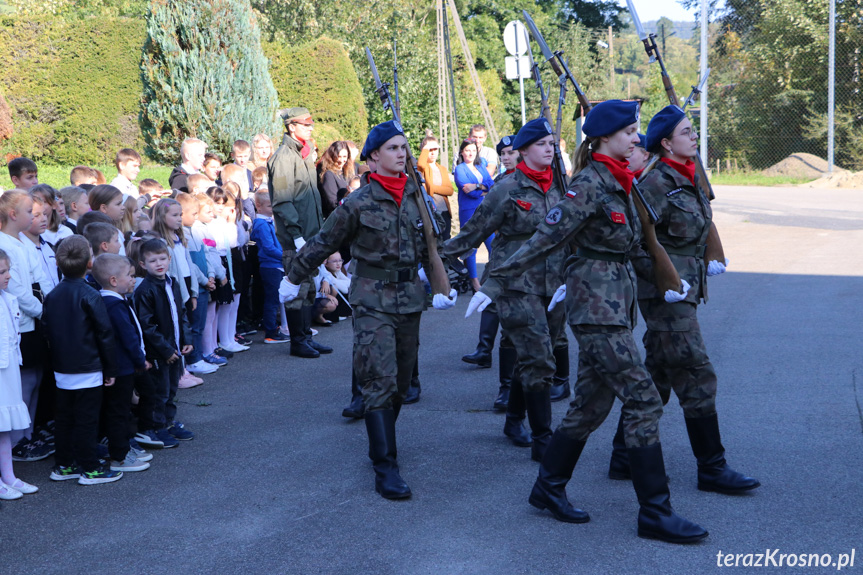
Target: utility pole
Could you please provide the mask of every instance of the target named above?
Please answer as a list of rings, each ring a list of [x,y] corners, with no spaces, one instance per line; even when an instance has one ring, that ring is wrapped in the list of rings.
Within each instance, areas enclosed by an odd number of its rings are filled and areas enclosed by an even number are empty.
[[[611,81],[612,91],[615,87],[615,75],[614,58],[613,35],[613,31],[612,26],[608,26],[608,33],[609,55],[611,66]]]
[[[835,0],[830,0],[829,23],[829,39],[828,101],[828,173],[832,174],[834,166],[834,142],[835,134],[834,130],[835,114]]]
[[[703,166],[708,166],[708,84],[705,83],[700,96],[701,105],[700,120],[700,155]],[[700,60],[701,68],[701,77],[705,78],[708,74],[708,0],[701,0],[701,40],[700,44],[701,50]]]

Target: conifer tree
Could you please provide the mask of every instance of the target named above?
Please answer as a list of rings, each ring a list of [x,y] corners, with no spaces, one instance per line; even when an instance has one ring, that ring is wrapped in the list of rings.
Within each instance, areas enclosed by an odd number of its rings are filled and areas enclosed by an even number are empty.
[[[260,131],[272,136],[281,134],[281,125],[277,118],[278,97],[268,70],[268,61],[261,48],[259,27],[248,0],[203,0],[192,2],[177,0],[152,0],[146,18],[148,30],[141,61],[143,93],[139,122],[146,144],[146,153],[153,160],[167,164],[177,163],[182,139],[196,137],[206,142],[211,150],[227,155],[235,139],[249,139]]]

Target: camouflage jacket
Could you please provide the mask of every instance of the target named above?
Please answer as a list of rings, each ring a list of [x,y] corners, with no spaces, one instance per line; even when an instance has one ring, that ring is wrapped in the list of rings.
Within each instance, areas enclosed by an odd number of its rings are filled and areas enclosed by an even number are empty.
[[[566,305],[569,323],[573,325],[606,325],[633,328],[637,322],[636,305],[636,275],[630,258],[644,256],[641,247],[641,224],[632,200],[603,165],[591,160],[586,168],[573,178],[563,199],[550,210],[538,227],[536,233],[503,264],[492,269],[489,280],[482,286],[482,291],[494,299],[510,279],[523,273],[537,262],[554,256],[554,252],[571,247],[573,254],[567,259],[565,275],[567,287]],[[622,261],[611,261],[578,255],[575,244],[580,248],[590,250],[597,255]]]
[[[350,244],[350,252],[353,259],[349,301],[353,305],[360,305],[383,312],[403,314],[424,311],[427,299],[425,287],[416,274],[420,263],[428,265],[427,247],[423,234],[420,212],[414,197],[418,190],[409,178],[400,207],[378,182],[373,181],[347,196],[344,202],[331,213],[320,232],[308,240],[293,261],[287,278],[296,285],[309,275],[347,240]],[[358,266],[364,265],[380,270],[411,270],[412,278],[406,281],[387,281],[363,277]]]
[[[687,281],[691,287],[684,301],[698,304],[700,300],[707,301],[706,269],[703,251],[712,222],[712,210],[708,201],[688,179],[666,164],[659,161],[654,168],[644,176],[639,186],[646,198],[656,210],[659,220],[655,226],[657,238],[668,253],[681,278]],[[639,280],[638,289],[638,299],[661,299],[664,295],[659,293],[653,281],[652,272]],[[699,250],[701,255],[695,255]]]
[[[267,162],[269,191],[272,203],[277,238],[284,250],[294,250],[294,239],[301,237],[306,240],[320,231],[323,222],[321,200],[317,185],[315,166],[310,156],[304,160],[301,156],[302,145],[286,133],[281,145]]]
[[[545,193],[519,169],[512,175],[501,177],[491,189],[470,220],[463,224],[458,235],[443,244],[443,253],[449,256],[459,256],[479,246],[486,238],[495,233],[487,270],[500,266],[526,241],[532,236],[549,211],[560,201],[562,195],[558,187],[554,185]],[[564,262],[569,253],[566,248],[550,254],[519,274],[507,276],[502,283],[502,289],[543,296],[551,296],[563,282]]]

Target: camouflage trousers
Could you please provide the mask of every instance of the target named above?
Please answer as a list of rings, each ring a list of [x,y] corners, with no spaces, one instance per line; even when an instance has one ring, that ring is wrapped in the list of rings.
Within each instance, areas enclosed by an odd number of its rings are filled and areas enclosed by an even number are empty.
[[[697,305],[689,302],[669,303],[659,300],[639,300],[639,305],[647,327],[643,340],[646,351],[645,365],[650,373],[664,404],[668,402],[673,388],[686,418],[699,418],[716,414],[715,401],[717,389],[717,376],[707,354],[697,317]]]
[[[541,391],[551,386],[555,370],[555,361],[553,353],[553,345],[560,340],[561,334],[565,328],[565,306],[559,304],[550,312],[546,311],[551,297],[507,291],[497,299],[497,310],[501,326],[506,337],[516,350],[517,361],[513,377],[518,379],[526,391]]]
[[[315,302],[316,292],[313,276],[310,276],[302,281],[300,285],[300,289],[297,297],[293,300],[284,304],[286,310],[297,310],[307,306],[313,306]],[[293,259],[296,254],[295,250],[292,249],[288,250],[283,250],[282,262],[286,273],[290,271]]]
[[[574,440],[586,441],[590,434],[598,428],[606,418],[612,407],[616,396],[621,399],[625,442],[627,447],[639,447],[652,445],[659,442],[658,423],[663,411],[661,398],[643,362],[631,330],[624,327],[608,326],[574,325],[572,330],[579,345],[578,372],[573,391],[574,398],[559,428]]]
[[[353,307],[353,366],[354,372],[362,389],[363,399],[368,410],[393,408],[394,404],[401,404],[408,390],[417,360],[418,340],[421,312],[406,314],[393,314],[371,309],[361,305]]]

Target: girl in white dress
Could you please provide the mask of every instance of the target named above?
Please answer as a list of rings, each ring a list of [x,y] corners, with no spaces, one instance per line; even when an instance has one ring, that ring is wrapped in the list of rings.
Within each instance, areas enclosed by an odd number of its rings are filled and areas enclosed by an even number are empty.
[[[6,291],[11,277],[11,262],[7,253],[0,249],[0,480],[0,499],[9,500],[21,498],[23,493],[35,493],[39,489],[19,479],[14,475],[11,448],[11,431],[27,429],[31,422],[28,409],[23,401],[20,374],[21,353],[19,347],[19,328],[20,314],[16,297]]]

